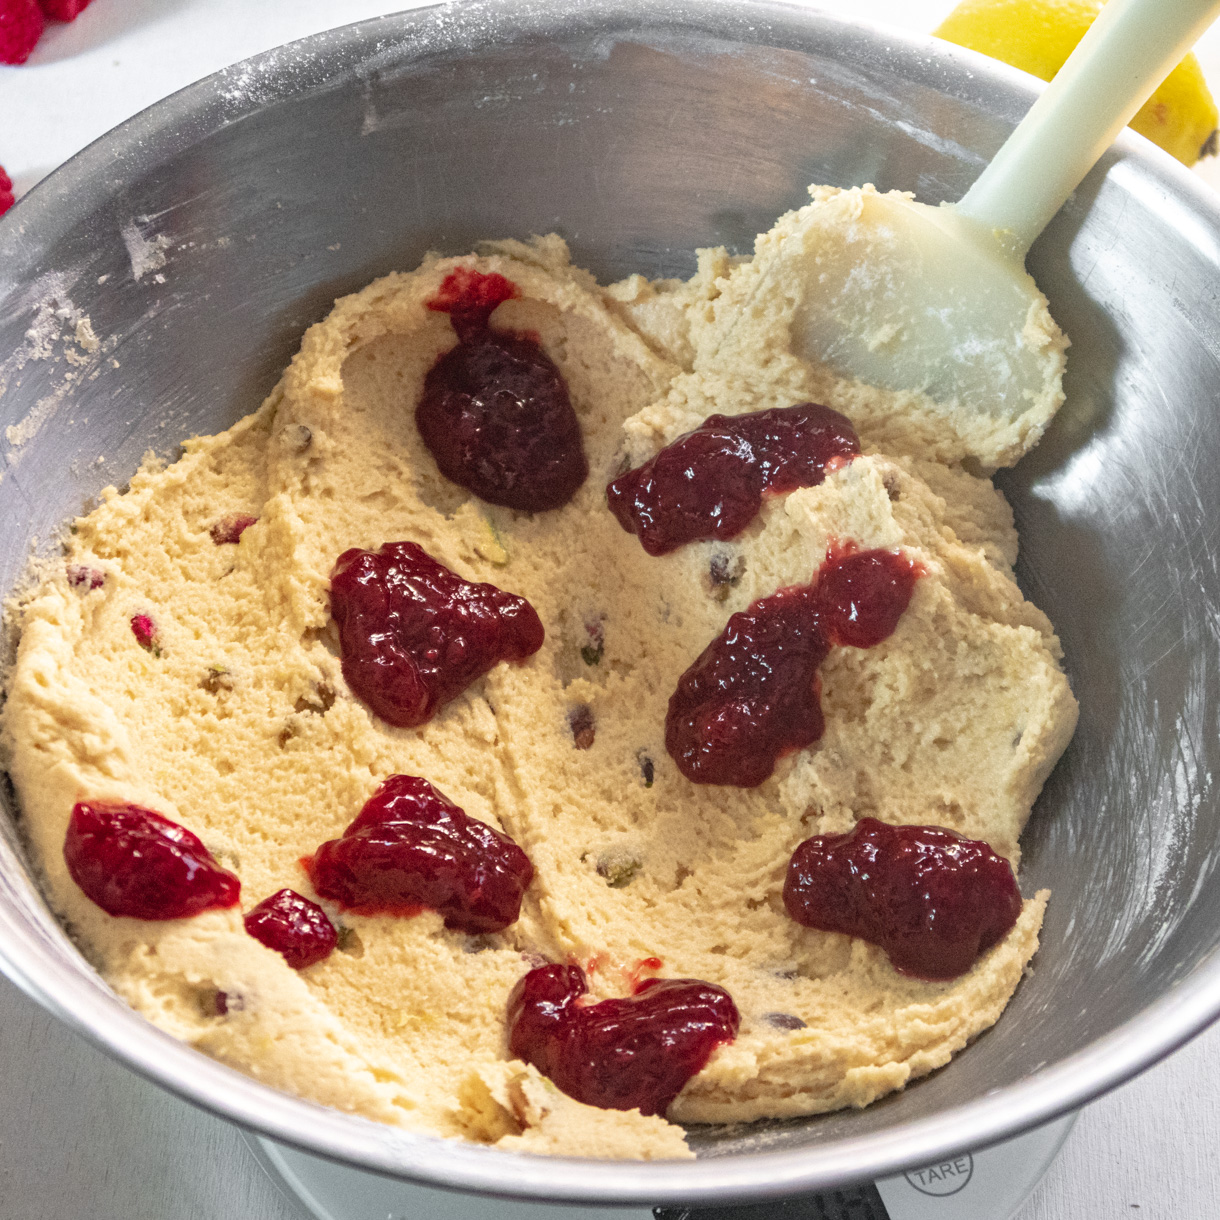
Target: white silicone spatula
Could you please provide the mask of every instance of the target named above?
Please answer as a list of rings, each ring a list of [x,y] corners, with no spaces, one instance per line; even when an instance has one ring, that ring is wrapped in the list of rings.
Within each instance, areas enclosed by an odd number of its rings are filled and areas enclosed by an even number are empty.
[[[923,392],[936,402],[1013,421],[1050,393],[1048,367],[1026,329],[1042,299],[1023,262],[1030,245],[1119,132],[1220,12],[1220,0],[1110,0],[1067,62],[959,204],[927,207],[894,194],[866,196],[861,217],[837,253],[819,255],[815,285],[810,285],[793,338],[800,353],[840,373],[886,389]]]

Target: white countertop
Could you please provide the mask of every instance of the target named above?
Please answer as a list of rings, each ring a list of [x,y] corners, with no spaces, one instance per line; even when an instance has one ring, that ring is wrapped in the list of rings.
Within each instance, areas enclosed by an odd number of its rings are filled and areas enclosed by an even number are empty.
[[[96,1052],[0,978],[0,1220],[301,1220],[303,1212],[283,1198],[261,1171],[236,1129],[149,1084]],[[52,25],[25,66],[0,68],[0,158],[20,194],[66,159],[122,120],[180,87],[246,56],[329,27],[416,6],[407,0],[97,0],[71,25]],[[1207,1220],[1220,1214],[1220,1037],[1218,1025],[1168,1060],[1084,1110],[1062,1153],[1017,1220]],[[824,0],[820,7],[925,32],[953,7],[952,0]],[[1197,49],[1214,91],[1220,96],[1220,32],[1217,26]],[[1220,158],[1196,172],[1220,189]]]

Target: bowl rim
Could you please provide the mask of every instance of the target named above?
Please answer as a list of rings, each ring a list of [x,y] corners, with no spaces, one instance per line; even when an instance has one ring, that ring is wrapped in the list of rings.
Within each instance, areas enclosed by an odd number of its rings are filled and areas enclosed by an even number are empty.
[[[493,1196],[579,1203],[662,1205],[776,1198],[869,1180],[994,1144],[1078,1107],[1170,1054],[1220,1015],[1220,950],[1215,951],[1138,1015],[1078,1053],[969,1103],[880,1132],[790,1150],[724,1154],[690,1161],[620,1162],[521,1153],[404,1131],[281,1092],[202,1054],[151,1024],[116,996],[73,947],[41,897],[14,884],[26,869],[13,845],[0,835],[0,968],[22,991],[105,1052],[169,1091],[227,1120],[318,1156],[400,1178]],[[941,40],[776,0],[509,0],[452,0],[325,31],[245,59],[159,101],[99,138],[42,181],[0,221],[0,267],[20,266],[31,233],[51,241],[117,173],[141,174],[198,139],[263,107],[320,86],[338,86],[353,73],[421,53],[417,47],[452,48],[462,25],[485,37],[554,32],[557,19],[584,26],[635,15],[643,28],[697,33],[728,16],[731,34],[761,43],[777,26],[809,37],[901,51],[922,64],[943,93],[989,106],[1015,121],[1043,86],[1033,77]],[[1184,197],[1220,225],[1220,203],[1194,175],[1142,137],[1126,130],[1093,173],[1098,174],[1127,159],[1150,171],[1167,197]],[[0,271],[0,304],[16,282]]]

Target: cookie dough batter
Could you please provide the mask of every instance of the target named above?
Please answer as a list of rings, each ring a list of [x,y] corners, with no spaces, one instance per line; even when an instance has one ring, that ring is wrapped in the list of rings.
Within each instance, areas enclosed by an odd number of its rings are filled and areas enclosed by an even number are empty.
[[[1051,623],[1022,597],[1011,575],[1017,543],[1008,506],[989,481],[945,460],[997,451],[973,419],[943,441],[926,410],[801,362],[787,344],[801,279],[758,270],[777,244],[764,235],[755,261],[704,250],[692,281],[598,286],[555,238],[498,243],[375,281],[314,326],[266,403],[222,435],[192,440],[172,466],[153,462],[73,526],[65,570],[49,574],[23,604],[20,649],[3,714],[4,740],[29,842],[49,898],[82,948],[119,994],[160,1027],[271,1085],[391,1124],[523,1150],[606,1157],[689,1157],[678,1123],[735,1121],[861,1106],[940,1066],[999,1016],[1036,948],[1046,893],[1028,897],[1014,930],[959,979],[934,983],[901,976],[872,944],[795,925],[779,897],[789,855],[809,835],[846,831],[861,817],[952,828],[1019,863],[1018,835],[1077,718]],[[906,551],[926,570],[893,636],[873,649],[836,648],[821,670],[826,735],[754,790],[694,785],[679,774],[663,747],[666,702],[679,676],[736,611],[786,585],[810,582],[832,538]],[[390,773],[423,775],[468,812],[513,836],[537,869],[518,922],[500,934],[473,936],[446,930],[439,915],[364,917],[332,908],[340,948],[300,974],[244,931],[240,914],[284,886],[314,897],[299,859],[341,832]],[[531,516],[482,504],[440,475],[412,420],[425,373],[456,340],[448,315],[426,308],[455,267],[502,273],[521,291],[493,314],[492,326],[534,333],[563,374],[583,429],[591,475],[567,508]],[[328,603],[328,574],[341,551],[412,539],[455,572],[526,597],[541,615],[547,642],[525,665],[498,665],[420,729],[393,729],[345,688]],[[708,980],[729,990],[743,1017],[740,1031],[683,1090],[665,1118],[585,1107],[506,1052],[505,997],[538,957],[585,964],[595,996],[624,995],[641,972]],[[865,453],[815,487],[768,499],[756,521],[733,543],[696,543],[655,559],[606,510],[604,484],[713,412],[740,413],[809,400],[839,408],[857,425]],[[241,907],[159,924],[105,915],[69,879],[61,850],[72,803],[83,798],[141,803],[189,827],[242,882]],[[779,223],[789,232],[851,202],[853,192],[826,192]],[[1028,334],[1060,368],[1066,342],[1046,314]],[[235,542],[215,542],[213,526],[256,517]],[[147,616],[155,634],[141,647],[132,617]]]

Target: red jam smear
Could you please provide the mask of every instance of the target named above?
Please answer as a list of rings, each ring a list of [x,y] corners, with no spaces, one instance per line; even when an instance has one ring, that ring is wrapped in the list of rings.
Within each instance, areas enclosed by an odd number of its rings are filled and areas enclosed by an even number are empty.
[[[452,325],[460,340],[470,337],[478,338],[488,329],[490,315],[504,301],[521,297],[516,285],[499,273],[483,273],[460,266],[444,278],[436,296],[426,303],[429,310],[449,313]]]
[[[893,633],[909,602],[915,583],[922,571],[921,566],[894,551],[878,550],[861,551],[852,541],[831,543],[816,582],[819,621],[829,641],[836,645],[869,648],[879,644]]]
[[[833,544],[814,584],[783,589],[731,617],[723,630],[683,674],[668,704],[665,746],[683,775],[692,782],[753,787],[768,779],[781,756],[819,741],[824,731],[818,670],[833,644],[872,647],[891,634],[905,610],[922,568],[899,551],[867,550]]]
[[[281,954],[292,969],[302,970],[327,958],[338,943],[336,929],[321,907],[288,887],[265,899],[246,914],[243,921],[246,932],[260,943]]]
[[[534,337],[489,328],[490,315],[501,302],[520,296],[517,286],[499,274],[488,275],[460,267],[444,279],[437,296],[427,304],[430,309],[448,313],[459,340],[457,345],[439,357],[427,375],[415,418],[420,435],[444,476],[488,502],[527,512],[548,511],[569,503],[589,474],[582,433],[562,375]]]
[[[699,428],[680,437],[645,464],[618,477],[606,487],[608,506],[626,531],[637,534],[646,552],[657,557],[696,540],[735,538],[758,514],[764,494],[780,494],[820,484],[828,471],[853,459],[860,451],[858,435],[846,417],[822,404],[804,404],[733,416],[711,415]]]
[[[339,630],[343,674],[352,692],[384,720],[401,727],[418,727],[500,661],[522,662],[542,646],[544,626],[528,601],[489,584],[465,581],[411,542],[386,543],[376,552],[352,548],[339,556],[331,577],[331,611]]]
[[[806,926],[854,936],[882,947],[898,972],[928,980],[946,980],[967,972],[981,954],[1002,940],[1016,923],[1023,903],[1011,865],[984,842],[961,837],[948,829],[929,826],[892,826],[872,818],[863,818],[849,834],[816,836],[800,844],[791,858],[782,896],[790,918]]]
[[[245,530],[256,523],[259,518],[246,514],[234,514],[225,517],[214,523],[210,528],[209,533],[212,541],[216,546],[238,543]]]
[[[425,779],[400,774],[388,777],[339,839],[325,842],[305,864],[317,893],[361,915],[414,915],[426,907],[444,915],[446,928],[469,933],[500,932],[518,919],[522,897],[535,873],[528,857],[512,839],[466,813]]]
[[[580,1004],[588,990],[585,972],[576,965],[547,965],[530,971],[518,982],[508,1001],[509,1053],[534,1065],[567,1094],[584,1103],[608,1109],[625,1110],[637,1108],[645,1115],[663,1115],[687,1082],[705,1066],[717,1046],[734,1041],[741,1019],[731,996],[719,986],[693,979],[649,979],[640,984],[632,997]]]
[[[109,914],[148,920],[167,920],[192,917],[206,910],[233,907],[240,899],[240,882],[234,874],[220,866],[193,832],[153,811],[127,802],[79,802],[72,808],[63,849],[69,874],[88,898]]]

